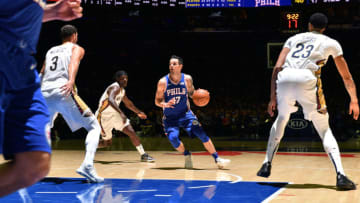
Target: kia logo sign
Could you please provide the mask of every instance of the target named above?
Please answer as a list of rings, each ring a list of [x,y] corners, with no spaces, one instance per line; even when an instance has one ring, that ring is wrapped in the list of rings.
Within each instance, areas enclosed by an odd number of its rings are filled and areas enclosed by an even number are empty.
[[[289,128],[298,130],[299,129],[304,129],[308,126],[308,122],[306,120],[302,119],[293,119],[289,120],[289,121],[287,125]]]

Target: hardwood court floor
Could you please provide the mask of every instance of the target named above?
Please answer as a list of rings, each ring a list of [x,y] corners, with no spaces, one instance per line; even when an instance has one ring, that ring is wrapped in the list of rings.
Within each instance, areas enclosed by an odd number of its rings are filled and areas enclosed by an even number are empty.
[[[273,198],[272,202],[302,202],[347,203],[360,202],[360,189],[351,191],[337,191],[335,187],[336,181],[334,167],[325,153],[318,152],[294,153],[278,152],[273,162],[273,167],[271,176],[267,178],[256,177],[256,173],[260,167],[265,155],[264,152],[237,151],[229,152],[220,152],[222,157],[231,159],[232,163],[224,170],[219,170],[215,164],[212,157],[202,152],[193,152],[193,158],[194,170],[184,169],[184,157],[173,151],[148,151],[149,154],[156,158],[156,163],[146,163],[140,162],[140,155],[135,151],[98,151],[95,160],[95,166],[99,175],[105,178],[146,179],[208,180],[246,181],[265,182],[292,182],[282,192]],[[75,171],[82,161],[84,156],[84,151],[62,150],[54,150],[52,158],[51,170],[47,177],[81,177]],[[342,161],[347,175],[356,183],[360,183],[360,153],[343,153]],[[1,158],[0,163],[4,161]]]

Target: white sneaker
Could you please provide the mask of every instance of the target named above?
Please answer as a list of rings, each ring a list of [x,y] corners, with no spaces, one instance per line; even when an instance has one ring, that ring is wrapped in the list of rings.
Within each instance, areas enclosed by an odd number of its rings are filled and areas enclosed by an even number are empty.
[[[219,169],[222,169],[228,165],[228,164],[232,161],[228,159],[224,159],[219,157],[216,159],[216,164],[217,164]]]
[[[193,167],[192,161],[192,157],[190,153],[189,155],[186,155],[185,158],[185,168],[188,169],[192,169]]]
[[[99,183],[104,182],[104,178],[98,176],[94,167],[90,165],[91,166],[86,166],[82,165],[75,171],[79,174],[83,176],[89,180],[91,182],[95,183]]]

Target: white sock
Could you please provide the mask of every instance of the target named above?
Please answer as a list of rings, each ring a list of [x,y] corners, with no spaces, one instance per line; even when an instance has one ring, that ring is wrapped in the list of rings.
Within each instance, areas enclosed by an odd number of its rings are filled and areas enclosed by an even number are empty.
[[[264,162],[262,163],[271,162],[272,162],[274,156],[277,151],[281,140],[284,134],[284,131],[289,119],[290,115],[288,114],[284,116],[280,115],[279,115],[273,124],[271,129],[269,139],[268,138],[267,150]]]
[[[137,145],[136,148],[140,154],[141,155],[145,154],[145,152],[141,143],[138,147]]]
[[[336,139],[335,139],[329,126],[328,120],[329,116],[328,113],[324,114],[320,114],[318,113],[314,115],[313,115],[312,119],[314,126],[322,140],[324,148],[331,160],[334,165],[336,172],[345,175],[343,167],[341,162],[341,158],[339,148]]]
[[[100,135],[101,130],[100,126],[96,120],[92,123],[91,128],[88,132],[85,142],[86,148],[86,152],[85,157],[83,163],[84,164],[87,166],[91,165],[92,167],[94,160],[95,154],[98,146]]]

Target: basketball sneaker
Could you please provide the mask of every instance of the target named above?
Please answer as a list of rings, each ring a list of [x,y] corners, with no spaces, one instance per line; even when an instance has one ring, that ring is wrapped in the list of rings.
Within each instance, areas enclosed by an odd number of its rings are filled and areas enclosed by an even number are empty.
[[[155,162],[155,159],[146,153],[142,155],[141,156],[141,162]]]
[[[264,163],[259,171],[258,170],[257,176],[264,177],[266,178],[270,176],[271,170],[271,162],[268,162]]]
[[[192,157],[190,153],[189,155],[185,155],[185,168],[188,169],[192,169],[193,168]]]
[[[79,174],[83,176],[89,180],[90,182],[95,183],[99,183],[104,182],[104,178],[98,176],[94,167],[90,165],[86,166],[84,165],[82,165],[75,171]]]
[[[337,173],[337,180],[336,187],[340,190],[356,190],[356,186],[354,182],[353,182],[344,175],[340,173]]]
[[[228,164],[232,161],[228,159],[224,159],[219,157],[217,158],[216,159],[216,164],[217,164],[219,169],[222,169],[228,165]]]

